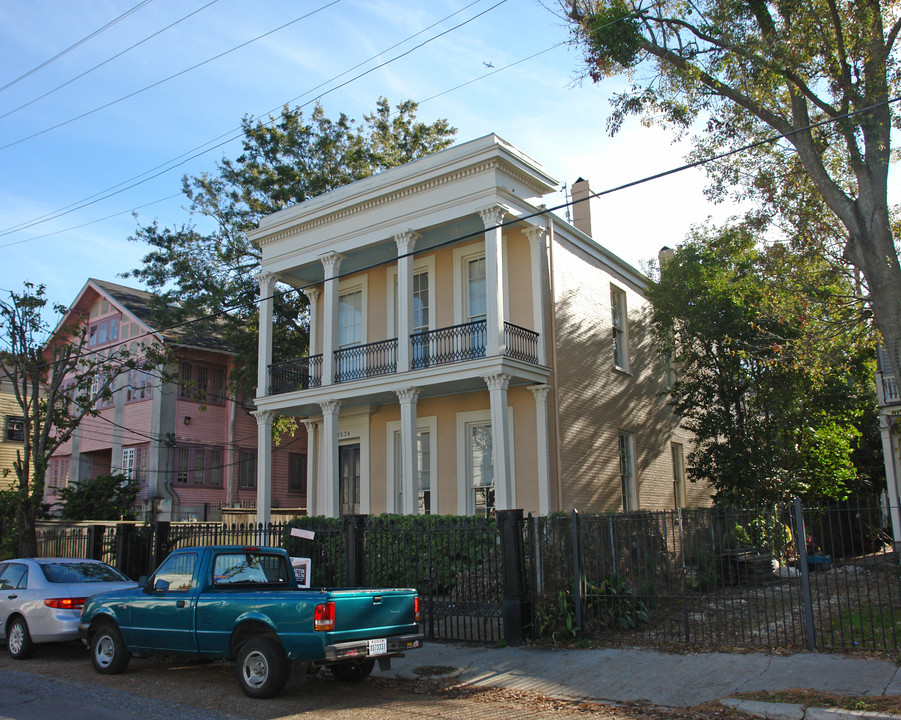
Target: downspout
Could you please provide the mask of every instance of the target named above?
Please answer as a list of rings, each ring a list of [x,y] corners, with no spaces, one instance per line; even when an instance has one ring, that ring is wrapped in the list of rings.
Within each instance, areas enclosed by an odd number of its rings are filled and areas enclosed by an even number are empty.
[[[234,507],[234,473],[232,472],[234,459],[236,411],[238,402],[237,396],[230,403],[229,421],[227,439],[227,452],[224,457],[226,469],[226,491],[227,507]]]
[[[553,250],[555,239],[553,214],[548,213],[548,272],[550,324],[551,334],[551,352],[553,359],[553,370],[554,380],[551,384],[551,391],[553,396],[554,416],[555,456],[554,460],[556,468],[558,510],[563,511],[562,475],[559,390],[560,377],[557,353],[556,300],[554,278]]]

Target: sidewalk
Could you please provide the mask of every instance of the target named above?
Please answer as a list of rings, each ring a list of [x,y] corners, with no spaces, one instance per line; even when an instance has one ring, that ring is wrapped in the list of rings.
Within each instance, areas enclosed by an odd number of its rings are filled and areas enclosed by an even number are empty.
[[[775,691],[798,688],[861,696],[901,695],[901,668],[888,661],[812,653],[779,656],[760,653],[733,654],[721,653],[698,653],[674,654],[645,649],[558,650],[526,647],[488,648],[426,643],[423,649],[408,653],[406,658],[395,660],[390,673],[375,671],[375,675],[412,679],[428,675],[431,668],[447,665],[463,684],[526,690],[564,698],[587,698],[609,703],[645,701],[658,706],[687,707],[730,697],[738,693],[766,690]],[[861,716],[843,713],[832,717]]]

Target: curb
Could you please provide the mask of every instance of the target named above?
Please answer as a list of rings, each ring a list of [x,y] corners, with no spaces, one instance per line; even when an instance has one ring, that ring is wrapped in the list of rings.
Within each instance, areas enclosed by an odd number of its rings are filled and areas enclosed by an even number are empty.
[[[901,715],[867,711],[859,711],[831,708],[805,707],[799,704],[762,702],[729,698],[718,700],[723,705],[734,708],[751,715],[769,720],[901,720]]]

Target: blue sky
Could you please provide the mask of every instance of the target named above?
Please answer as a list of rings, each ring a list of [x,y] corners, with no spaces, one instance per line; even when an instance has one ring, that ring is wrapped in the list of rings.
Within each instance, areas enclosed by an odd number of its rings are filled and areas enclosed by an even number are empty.
[[[585,176],[597,192],[681,165],[687,146],[673,145],[664,130],[641,128],[636,120],[612,139],[605,131],[610,95],[624,86],[613,81],[597,86],[579,82],[580,55],[566,44],[570,30],[552,11],[556,0],[386,0],[148,0],[30,0],[26,2],[0,2],[0,273],[0,290],[20,289],[23,279],[46,284],[52,300],[69,304],[89,276],[110,280],[137,265],[146,248],[128,240],[138,224],[178,225],[188,220],[180,193],[182,175],[214,171],[217,160],[240,153],[236,140],[193,158],[203,149],[235,135],[243,115],[264,116],[286,103],[312,105],[318,98],[331,118],[343,112],[360,121],[382,95],[393,104],[409,98],[420,102],[419,119],[448,118],[463,142],[493,131],[537,160],[562,184]],[[634,265],[655,257],[660,246],[678,244],[692,225],[729,211],[711,206],[702,195],[703,173],[693,170],[608,196],[594,207],[599,242]],[[108,198],[53,218],[62,210],[153,176]],[[332,91],[338,85],[409,50],[407,54]],[[175,26],[128,50],[174,22]],[[88,37],[125,13],[125,18]],[[84,38],[89,39],[46,63]]]

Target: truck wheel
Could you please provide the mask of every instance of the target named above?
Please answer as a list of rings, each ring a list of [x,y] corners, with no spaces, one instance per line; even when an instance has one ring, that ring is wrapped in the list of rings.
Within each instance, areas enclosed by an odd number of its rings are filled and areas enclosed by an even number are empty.
[[[284,687],[289,671],[289,664],[282,648],[276,640],[266,637],[257,637],[248,641],[241,646],[238,653],[236,670],[239,687],[249,697],[262,699],[276,696]]]
[[[13,659],[26,659],[32,656],[34,652],[34,644],[31,638],[26,621],[20,615],[11,622],[7,634],[7,644],[9,653]]]
[[[374,668],[374,659],[338,663],[329,666],[330,671],[339,680],[345,682],[359,682],[367,678]]]
[[[97,673],[109,675],[122,673],[126,668],[132,655],[127,649],[119,628],[114,624],[105,621],[93,634],[90,645],[91,662]]]

